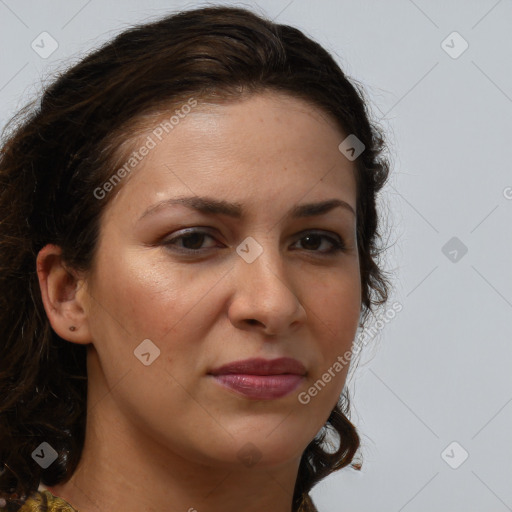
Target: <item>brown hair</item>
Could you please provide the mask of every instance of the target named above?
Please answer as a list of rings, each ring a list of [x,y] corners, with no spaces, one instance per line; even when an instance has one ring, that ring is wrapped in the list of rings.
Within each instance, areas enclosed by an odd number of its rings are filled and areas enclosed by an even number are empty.
[[[49,487],[70,478],[80,458],[84,439],[87,392],[86,347],[63,340],[51,328],[43,306],[35,266],[37,254],[48,242],[61,246],[64,262],[71,268],[87,271],[93,267],[100,217],[112,194],[99,201],[92,193],[112,176],[112,170],[127,156],[119,150],[133,139],[131,129],[144,116],[181,104],[187,98],[207,99],[219,102],[269,90],[304,99],[332,117],[346,134],[355,134],[366,148],[355,162],[357,170],[357,228],[362,288],[362,319],[387,300],[389,283],[379,265],[380,243],[375,197],[388,178],[389,164],[382,154],[385,147],[381,131],[370,119],[362,88],[346,77],[329,53],[296,28],[274,23],[246,9],[220,6],[184,11],[128,29],[56,78],[38,101],[31,102],[14,117],[4,131],[0,159],[0,404],[0,496],[7,500],[7,510],[16,510],[41,482]],[[349,397],[345,390],[322,431],[303,451],[293,498],[293,512],[317,511],[308,493],[319,480],[352,462],[361,441],[349,418]],[[30,455],[45,440],[58,452],[58,459],[45,470]],[[325,435],[331,429],[340,439],[335,451],[325,449]]]

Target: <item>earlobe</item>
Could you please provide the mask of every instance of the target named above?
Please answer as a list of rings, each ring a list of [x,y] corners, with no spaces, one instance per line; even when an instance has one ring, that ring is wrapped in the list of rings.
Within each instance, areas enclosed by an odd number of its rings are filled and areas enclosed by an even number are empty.
[[[36,262],[38,277],[42,299],[47,316],[54,331],[62,338],[74,343],[86,344],[91,342],[87,319],[87,309],[84,301],[85,293],[80,293],[85,282],[77,278],[77,274],[66,268],[61,258],[62,250],[59,246],[52,244],[47,244],[38,254]]]

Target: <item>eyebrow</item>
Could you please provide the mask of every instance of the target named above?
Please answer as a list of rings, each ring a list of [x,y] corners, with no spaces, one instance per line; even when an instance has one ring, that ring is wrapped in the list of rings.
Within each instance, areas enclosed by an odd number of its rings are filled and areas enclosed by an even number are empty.
[[[198,211],[202,213],[216,215],[224,215],[239,219],[243,217],[244,213],[241,203],[231,203],[223,200],[219,200],[208,197],[191,196],[189,197],[180,197],[163,200],[149,207],[140,217],[139,221],[148,216],[155,214],[163,208],[175,205],[181,205]],[[347,202],[337,198],[333,198],[325,201],[314,203],[310,203],[296,206],[289,212],[292,218],[301,218],[319,216],[327,213],[335,208],[340,207],[356,216],[356,214],[352,206]]]

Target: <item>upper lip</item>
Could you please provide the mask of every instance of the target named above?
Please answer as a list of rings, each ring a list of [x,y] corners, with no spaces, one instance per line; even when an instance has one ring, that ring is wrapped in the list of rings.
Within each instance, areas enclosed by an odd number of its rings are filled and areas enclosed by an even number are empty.
[[[294,374],[303,376],[306,372],[304,365],[295,359],[287,357],[277,358],[278,359],[269,360],[261,358],[255,358],[231,362],[214,369],[209,373],[213,375],[230,374],[265,375]]]

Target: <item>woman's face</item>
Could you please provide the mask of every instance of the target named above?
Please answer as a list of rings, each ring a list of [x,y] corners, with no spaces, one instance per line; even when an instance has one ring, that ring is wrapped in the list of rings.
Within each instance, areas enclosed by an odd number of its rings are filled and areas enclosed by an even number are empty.
[[[360,273],[356,237],[356,201],[355,166],[337,148],[346,136],[324,115],[300,100],[269,92],[223,106],[198,105],[159,140],[152,127],[132,149],[139,149],[151,137],[155,144],[126,179],[103,214],[94,270],[87,280],[84,295],[91,348],[87,362],[92,393],[89,400],[101,400],[100,382],[105,382],[115,408],[108,413],[142,439],[151,439],[179,456],[204,464],[239,465],[255,459],[269,467],[300,458],[304,449],[323,426],[343,389],[348,367],[338,361],[351,347],[358,324],[361,305]],[[249,365],[212,375],[222,365],[254,358],[270,361],[288,357],[298,361],[297,367]],[[311,208],[311,204],[339,201],[341,206]]]

